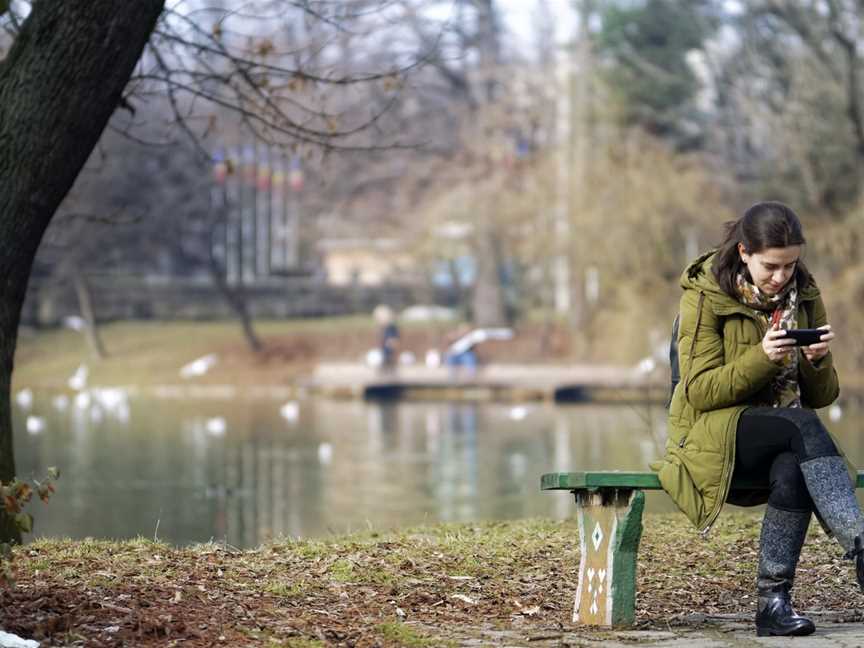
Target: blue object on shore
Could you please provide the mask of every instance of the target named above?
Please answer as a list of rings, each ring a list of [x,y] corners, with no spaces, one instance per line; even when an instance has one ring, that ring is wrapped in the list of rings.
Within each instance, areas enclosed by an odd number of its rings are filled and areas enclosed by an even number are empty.
[[[451,367],[462,367],[470,369],[476,369],[478,365],[478,361],[476,353],[472,349],[468,349],[459,353],[453,354],[449,353],[445,355],[444,362],[445,365]]]

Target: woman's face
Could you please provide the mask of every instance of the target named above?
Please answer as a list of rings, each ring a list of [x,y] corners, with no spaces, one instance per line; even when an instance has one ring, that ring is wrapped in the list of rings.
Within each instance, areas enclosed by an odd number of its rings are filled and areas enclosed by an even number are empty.
[[[768,248],[760,252],[749,254],[745,251],[743,244],[739,243],[738,250],[742,261],[747,267],[753,282],[761,292],[769,296],[777,294],[789,281],[793,276],[801,251],[801,246],[795,245],[779,248]]]

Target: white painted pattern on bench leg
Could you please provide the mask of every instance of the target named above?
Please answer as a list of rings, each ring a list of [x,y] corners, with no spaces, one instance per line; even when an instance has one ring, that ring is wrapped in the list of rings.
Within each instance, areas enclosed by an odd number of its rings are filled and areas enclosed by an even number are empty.
[[[595,526],[594,530],[592,534],[592,542],[596,552],[599,548],[599,547],[603,540],[604,534],[598,521]]]

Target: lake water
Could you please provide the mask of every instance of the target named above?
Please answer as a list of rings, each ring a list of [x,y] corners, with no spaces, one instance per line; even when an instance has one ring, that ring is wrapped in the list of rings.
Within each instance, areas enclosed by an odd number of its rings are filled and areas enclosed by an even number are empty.
[[[665,411],[660,405],[573,405],[415,402],[379,403],[306,399],[291,401],[261,398],[154,398],[109,391],[72,399],[48,393],[36,393],[30,406],[14,405],[18,475],[40,477],[50,465],[62,469],[57,493],[48,505],[32,504],[37,536],[124,538],[140,536],[181,544],[214,540],[249,548],[276,536],[312,537],[370,528],[382,530],[427,522],[492,520],[539,516],[562,518],[574,513],[570,494],[540,492],[540,475],[544,472],[609,468],[644,470],[657,455],[665,428]],[[846,412],[832,427],[852,460],[864,465],[864,443],[859,432],[862,414]],[[648,510],[674,510],[666,495],[649,493]]]

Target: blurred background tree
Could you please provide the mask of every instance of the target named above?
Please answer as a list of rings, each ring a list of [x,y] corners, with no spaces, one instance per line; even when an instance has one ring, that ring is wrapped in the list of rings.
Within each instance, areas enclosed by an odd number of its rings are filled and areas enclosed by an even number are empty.
[[[599,17],[601,21],[596,40],[598,60],[603,69],[601,74],[610,89],[610,99],[619,104],[623,123],[638,126],[652,134],[675,142],[679,148],[698,148],[704,134],[705,119],[697,104],[697,97],[702,87],[696,71],[688,59],[692,53],[701,50],[718,27],[718,18],[710,2],[671,3],[665,0],[648,0],[644,2],[603,2]]]
[[[677,279],[687,261],[718,242],[722,224],[759,199],[783,199],[802,214],[809,240],[807,258],[820,282],[845,352],[838,359],[850,382],[864,378],[863,314],[864,101],[861,74],[864,8],[858,0],[756,0],[752,2],[637,0],[374,0],[338,2],[259,2],[247,17],[228,1],[187,12],[185,3],[162,14],[123,96],[130,109],[117,112],[39,252],[36,278],[75,289],[81,315],[95,326],[101,306],[95,278],[147,276],[153,282],[205,277],[232,307],[250,348],[267,348],[255,333],[249,294],[284,284],[283,301],[299,283],[320,296],[334,281],[327,273],[324,244],[352,240],[380,256],[374,242],[389,241],[409,262],[373,286],[358,279],[344,290],[376,289],[384,302],[398,285],[413,302],[439,301],[479,326],[509,324],[537,331],[537,360],[627,362],[662,352],[680,293]],[[290,271],[234,284],[223,257],[213,255],[213,233],[241,201],[213,210],[215,151],[242,147],[254,140],[279,149],[301,170],[300,189],[289,196],[302,213],[305,260]],[[16,2],[1,11],[0,57],[6,55],[29,11],[30,3]],[[343,304],[346,313],[365,309],[360,299]]]
[[[161,21],[145,56],[153,66],[135,76],[138,89],[162,83],[163,105],[153,104],[134,119],[121,117],[112,127],[122,135],[151,128],[161,120],[195,133],[209,155],[219,143],[255,134],[287,143],[289,135],[271,123],[277,114],[266,93],[292,92],[304,105],[279,104],[295,125],[305,124],[289,138],[294,147],[336,125],[347,128],[371,120],[374,146],[358,147],[357,135],[331,141],[341,154],[321,157],[300,146],[306,184],[302,197],[311,253],[310,277],[326,281],[313,251],[321,237],[400,240],[419,268],[417,294],[430,297],[445,283],[460,302],[454,306],[480,326],[536,320],[566,323],[576,330],[598,318],[616,290],[644,291],[645,268],[653,268],[674,297],[676,276],[687,256],[716,242],[721,223],[757,199],[776,198],[792,203],[810,225],[812,247],[825,246],[843,254],[821,254],[811,261],[829,274],[822,281],[861,261],[858,248],[844,235],[853,230],[861,203],[862,151],[864,151],[859,77],[862,9],[853,0],[761,0],[750,4],[700,0],[682,5],[661,0],[585,0],[553,8],[547,2],[536,2],[531,24],[514,25],[507,0],[407,0],[347,3],[340,11],[331,3],[294,8],[274,23],[263,4],[261,14],[242,26],[218,7],[210,7],[211,28],[204,29],[180,15]],[[153,233],[188,240],[202,219],[210,180],[207,164],[172,171],[168,159],[193,160],[194,150],[181,153],[184,143],[162,138],[163,161],[155,163],[149,190],[138,192],[154,205],[173,203],[174,225],[154,226]],[[192,260],[164,265],[166,259],[196,246],[150,255],[114,238],[114,258],[139,268],[161,258],[164,272],[195,272]],[[182,96],[219,102],[243,96],[243,108],[236,124],[227,110],[185,113]],[[109,194],[82,181],[64,208],[71,212]],[[225,285],[252,348],[257,346],[241,291]],[[369,73],[395,62],[423,61],[401,77]],[[297,68],[292,75],[274,69],[278,56],[291,51]],[[295,119],[327,101],[327,109],[309,118],[319,129],[313,137],[304,122]],[[397,133],[400,147],[379,147],[381,133]],[[370,40],[383,23],[396,27],[387,39]],[[173,53],[172,47],[187,47],[196,54],[188,59]],[[372,78],[348,91],[343,81]],[[90,219],[89,233],[106,217]],[[59,262],[46,257],[40,269]],[[629,246],[623,235],[638,233]]]
[[[309,105],[281,108],[296,117],[327,99],[328,112],[309,118],[322,126],[359,124],[373,117],[374,132],[397,133],[401,147],[357,147],[351,137],[339,140],[340,154],[320,157],[301,147],[310,280],[326,281],[314,252],[319,238],[398,240],[415,262],[418,299],[446,285],[458,311],[482,326],[538,320],[587,332],[600,320],[608,331],[619,291],[638,296],[656,276],[671,300],[658,309],[651,335],[659,339],[676,293],[677,274],[688,257],[716,242],[721,224],[757,199],[776,198],[794,205],[808,222],[812,246],[835,250],[812,260],[826,280],[861,260],[857,246],[849,243],[861,202],[860,7],[850,0],[734,3],[706,0],[681,5],[658,0],[576,0],[559,9],[537,1],[531,23],[514,26],[507,0],[394,0],[319,6],[325,19],[288,20],[277,30],[251,19],[249,42],[239,47],[239,28],[223,12],[208,31],[179,19],[161,23],[151,47],[152,72],[139,75],[139,83],[165,83],[168,100],[114,126],[121,134],[148,121],[154,139],[160,119],[198,133],[210,154],[216,144],[254,132],[278,140],[288,135],[260,121],[273,115],[260,88],[290,88]],[[181,140],[163,140],[162,153],[141,193],[152,205],[174,204],[173,221],[155,225],[168,214],[150,213],[154,240],[175,239],[152,256],[115,237],[111,257],[144,270],[151,259],[162,259],[164,272],[197,272],[207,264],[164,260],[197,248],[175,243],[200,227],[208,202],[209,168],[183,162],[174,171],[169,159],[194,160]],[[223,109],[189,117],[170,99],[189,92],[186,80],[201,79],[218,102],[241,90],[249,97],[238,123]],[[249,346],[258,347],[241,286],[225,285],[223,292],[242,322]],[[406,65],[419,59],[424,63],[398,78],[372,74],[372,81],[343,92],[340,79],[362,79],[396,59]],[[289,76],[270,70],[270,58],[292,50],[301,73]],[[91,180],[78,186],[66,206],[109,195]],[[200,45],[188,62],[157,45]],[[586,339],[570,346],[572,353],[606,352]],[[382,23],[398,26],[372,48],[370,38]],[[239,62],[245,71],[235,78],[219,73]],[[614,347],[623,358],[645,352]],[[216,265],[213,280],[225,275]]]

